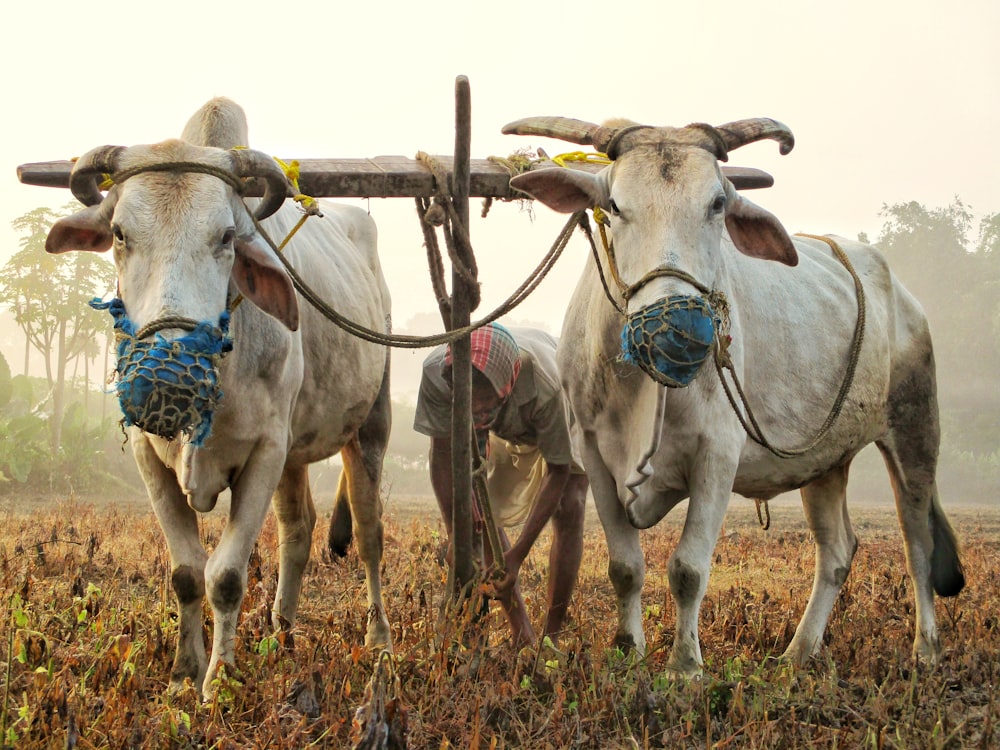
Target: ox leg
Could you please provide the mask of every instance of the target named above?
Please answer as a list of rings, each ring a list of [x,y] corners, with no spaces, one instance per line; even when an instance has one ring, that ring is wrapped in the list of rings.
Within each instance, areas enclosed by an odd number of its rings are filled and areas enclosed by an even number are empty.
[[[385,647],[391,649],[391,634],[382,598],[380,569],[383,546],[383,531],[381,517],[381,501],[379,495],[380,464],[373,477],[370,473],[357,437],[345,445],[341,453],[348,485],[354,536],[360,558],[365,568],[368,600],[368,624],[365,642],[368,647]]]
[[[248,560],[261,529],[284,462],[284,442],[280,449],[272,444],[260,446],[245,466],[237,481],[231,486],[232,499],[229,519],[216,548],[209,557],[205,567],[206,592],[213,611],[214,625],[212,650],[202,689],[203,696],[209,700],[214,692],[213,682],[220,664],[234,664],[236,629],[246,589]]]
[[[370,647],[381,647],[391,650],[391,633],[383,602],[380,575],[380,569],[383,547],[382,505],[380,495],[381,473],[391,425],[391,409],[387,361],[385,377],[375,403],[355,437],[347,443],[341,451],[355,538],[359,556],[365,567],[369,609],[366,645]]]
[[[203,602],[205,591],[205,566],[207,555],[200,541],[196,512],[189,507],[173,473],[160,461],[147,438],[137,431],[132,431],[133,453],[146,486],[153,510],[166,540],[171,563],[171,584],[177,601],[179,614],[179,636],[170,678],[170,693],[182,689],[187,678],[200,687],[205,675],[208,661],[204,641]]]
[[[290,467],[286,466],[271,503],[277,520],[279,547],[279,572],[276,596],[272,613],[273,624],[276,629],[289,628],[295,623],[304,571],[309,559],[313,531],[316,521],[316,513],[308,481],[308,466]]]
[[[938,430],[936,402],[931,400],[900,399],[901,403],[891,404],[890,423],[893,427],[886,437],[877,443],[889,471],[895,496],[897,511],[903,534],[907,569],[913,584],[916,608],[916,623],[913,653],[915,660],[935,664],[941,652],[935,616],[933,596],[935,591],[942,596],[958,595],[964,585],[964,574],[958,553],[958,542],[939,502],[935,476],[939,434]]]
[[[728,505],[735,468],[734,462],[730,471],[726,470],[727,461],[704,461],[692,474],[692,491],[680,540],[668,563],[668,578],[677,613],[675,634],[667,669],[684,677],[695,677],[701,674],[702,664],[699,635],[699,611],[707,586],[712,556],[722,525]],[[718,478],[724,476],[730,479],[723,485],[719,485]]]
[[[857,546],[857,538],[850,523],[846,502],[846,487],[850,463],[832,469],[825,475],[805,486],[800,491],[806,518],[814,537],[816,556],[813,588],[803,616],[790,643],[782,657],[802,665],[819,650],[829,617],[841,588],[848,575]]]
[[[597,452],[585,447],[583,458],[598,513],[606,538],[609,556],[608,575],[616,593],[618,624],[613,644],[625,651],[634,650],[641,656],[645,653],[646,643],[642,625],[641,594],[645,573],[645,563],[639,540],[639,531],[630,524],[624,508],[619,499],[615,481]]]

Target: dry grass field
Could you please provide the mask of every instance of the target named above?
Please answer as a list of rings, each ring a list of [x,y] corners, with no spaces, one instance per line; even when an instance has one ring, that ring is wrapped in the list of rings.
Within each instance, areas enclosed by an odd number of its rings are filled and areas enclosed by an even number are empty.
[[[790,639],[811,587],[813,548],[795,502],[772,502],[772,529],[760,530],[750,502],[734,500],[716,555],[710,588],[701,612],[705,678],[689,684],[672,683],[661,675],[674,627],[665,569],[683,517],[679,507],[643,539],[649,568],[644,602],[650,654],[640,663],[608,648],[615,625],[603,534],[591,521],[571,629],[559,642],[516,653],[504,643],[504,627],[495,609],[485,621],[487,646],[473,650],[454,621],[441,619],[447,575],[439,563],[440,523],[429,501],[389,500],[384,561],[386,602],[396,645],[387,685],[388,714],[411,748],[904,748],[994,748],[1000,746],[1000,509],[997,505],[948,508],[963,543],[968,587],[958,598],[936,604],[945,656],[936,669],[916,668],[909,656],[913,626],[912,598],[891,506],[852,507],[861,545],[842,597],[834,610],[822,655],[805,669],[793,669],[773,661]],[[365,626],[364,581],[356,556],[332,562],[324,552],[325,522],[318,526],[298,623],[290,634],[272,634],[268,613],[274,591],[276,531],[269,519],[250,567],[250,581],[238,635],[238,663],[219,678],[218,698],[204,705],[193,690],[165,695],[177,630],[168,559],[155,520],[142,504],[96,504],[73,499],[0,510],[0,581],[2,745],[19,748],[350,748],[363,725],[356,720],[379,657],[360,646]],[[534,622],[543,620],[546,537],[524,567],[523,582]],[[221,513],[204,520],[202,536],[210,546],[222,527]]]

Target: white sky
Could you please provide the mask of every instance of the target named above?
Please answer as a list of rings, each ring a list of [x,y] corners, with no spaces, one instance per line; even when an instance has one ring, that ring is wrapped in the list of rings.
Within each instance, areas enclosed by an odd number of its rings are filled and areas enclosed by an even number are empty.
[[[595,121],[618,115],[655,125],[724,122],[754,116],[774,117],[792,127],[798,145],[784,158],[772,142],[751,145],[732,154],[730,164],[759,166],[775,175],[776,186],[750,197],[778,215],[790,231],[877,236],[882,204],[913,200],[937,208],[959,196],[980,217],[1000,210],[995,171],[1000,162],[1000,3],[995,0],[919,0],[710,2],[545,2],[338,2],[280,3],[173,0],[166,3],[8,0],[0,11],[0,68],[3,72],[0,264],[19,248],[9,222],[38,206],[60,207],[70,199],[69,192],[20,185],[14,171],[20,163],[71,158],[99,145],[148,143],[178,136],[188,116],[211,96],[226,95],[243,105],[249,118],[251,147],[285,158],[354,157],[452,153],[454,137],[454,81],[459,74],[470,77],[473,106],[473,158],[508,154],[518,148],[544,146],[550,154],[577,147],[499,134],[504,123],[529,115],[554,114]],[[474,219],[472,230],[484,291],[483,314],[515,288],[548,249],[564,219],[538,205],[533,222],[514,205],[497,205],[487,220]],[[410,199],[372,199],[369,207],[380,228],[380,250],[399,326],[417,312],[435,312],[414,206]],[[551,278],[511,317],[543,323],[556,333],[588,248],[577,237]]]

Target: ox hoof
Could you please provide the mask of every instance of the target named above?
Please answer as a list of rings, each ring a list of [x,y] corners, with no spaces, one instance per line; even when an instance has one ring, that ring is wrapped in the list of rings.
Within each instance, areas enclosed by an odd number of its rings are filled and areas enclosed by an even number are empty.
[[[643,637],[638,643],[631,634],[621,632],[616,634],[610,647],[613,653],[632,663],[637,662],[645,656],[646,645]]]
[[[205,704],[216,701],[232,702],[238,689],[244,684],[245,680],[234,665],[224,662],[219,662],[216,668],[208,670],[202,686],[202,699]]]
[[[704,673],[701,665],[697,663],[688,662],[681,664],[670,661],[666,666],[664,674],[670,679],[677,681],[691,682],[702,679]]]
[[[196,683],[197,682],[188,677],[182,679],[172,678],[169,683],[165,694],[172,699],[182,699],[187,695],[191,693],[197,692]]]
[[[928,638],[921,633],[915,639],[912,652],[915,663],[924,666],[933,668],[939,663],[941,655],[941,649],[939,639],[935,636]]]
[[[793,637],[793,639],[781,656],[779,661],[787,664],[791,664],[797,667],[804,667],[811,659],[819,654],[821,638],[813,639],[808,643],[804,640]]]
[[[389,624],[385,614],[373,606],[369,611],[368,618],[368,624],[365,641],[365,646],[372,649],[383,649],[391,653],[392,651],[392,643],[391,632]]]

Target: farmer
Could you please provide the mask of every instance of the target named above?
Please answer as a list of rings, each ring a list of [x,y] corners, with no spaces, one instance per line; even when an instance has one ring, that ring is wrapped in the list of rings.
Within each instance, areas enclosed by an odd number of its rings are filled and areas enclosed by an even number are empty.
[[[505,577],[493,587],[505,611],[516,647],[535,642],[535,637],[518,584],[518,571],[547,521],[552,520],[553,539],[550,551],[545,634],[555,639],[566,623],[568,607],[580,566],[587,478],[572,453],[565,405],[555,361],[557,339],[542,331],[528,328],[508,329],[494,322],[471,332],[472,390],[472,418],[480,452],[487,460],[489,498],[499,527],[521,527],[513,546],[502,528],[498,529],[504,546]],[[430,470],[433,489],[450,537],[452,520],[451,387],[451,348],[442,346],[432,351],[424,362],[414,421],[414,430],[431,437]],[[476,548],[484,548],[486,567],[493,561],[489,544],[482,545],[482,510],[474,505]]]

